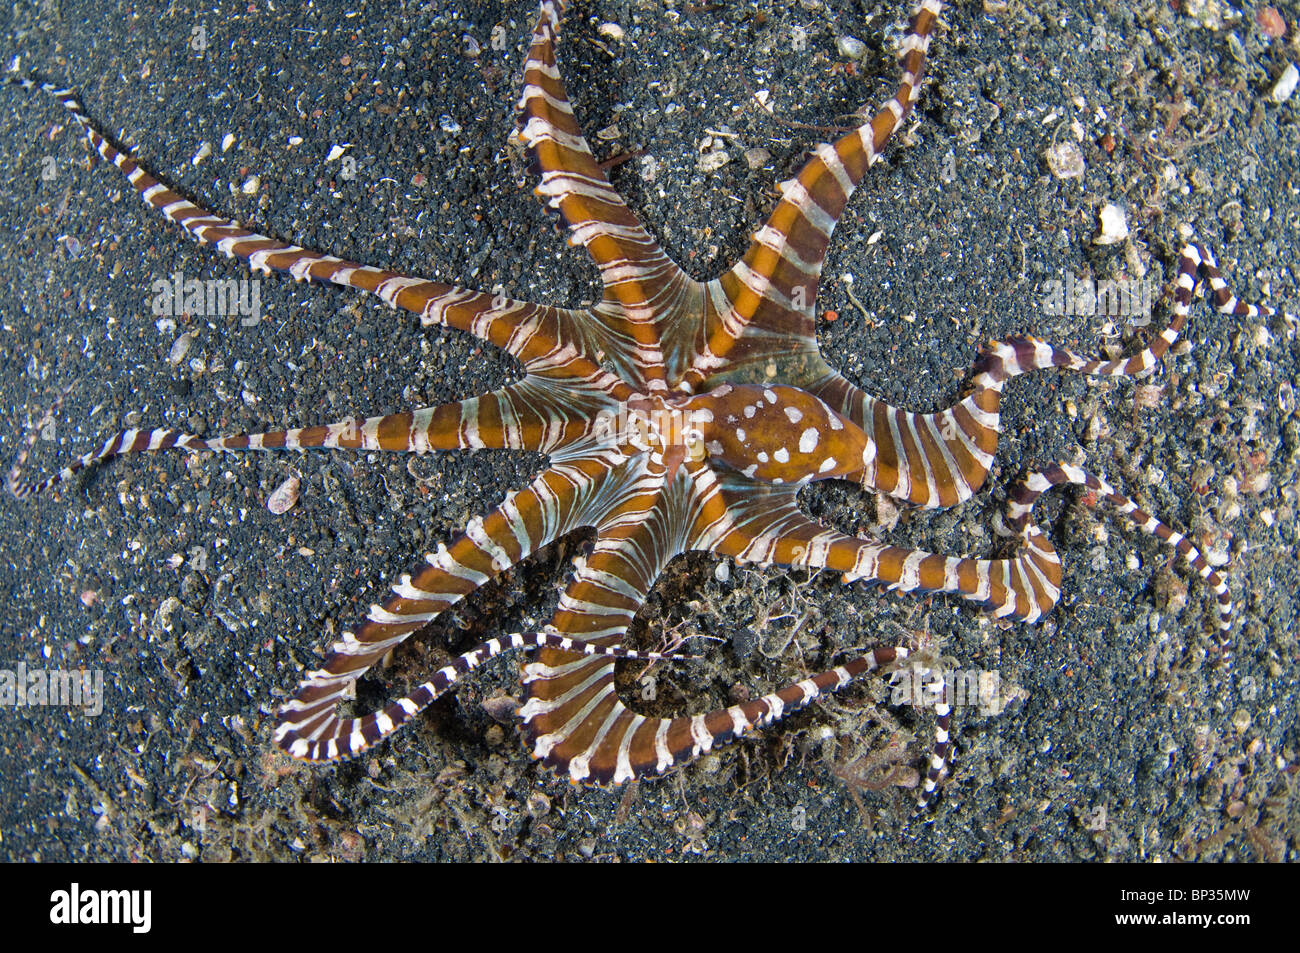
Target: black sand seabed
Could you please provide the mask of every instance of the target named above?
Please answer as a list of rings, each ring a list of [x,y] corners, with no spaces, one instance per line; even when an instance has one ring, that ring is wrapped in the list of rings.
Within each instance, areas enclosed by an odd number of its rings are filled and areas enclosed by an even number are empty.
[[[1180,528],[1227,549],[1239,620],[1228,665],[1217,660],[1211,596],[1151,541],[1065,493],[1040,508],[1067,565],[1061,606],[1041,625],[996,625],[957,599],[898,598],[823,575],[751,570],[696,557],[672,564],[643,615],[646,646],[670,630],[723,636],[703,665],[657,669],[656,713],[725,705],[734,685],[762,691],[827,666],[853,646],[907,642],[999,676],[1007,704],[1000,715],[959,711],[957,768],[928,825],[908,821],[932,722],[873,683],[858,687],[667,778],[619,791],[575,789],[542,773],[481,702],[518,692],[514,660],[496,661],[378,753],[335,769],[304,769],[273,753],[268,713],[330,640],[429,548],[530,478],[538,460],[490,453],[371,458],[353,454],[133,457],[36,501],[0,501],[3,664],[104,670],[107,701],[98,719],[60,709],[0,710],[0,855],[6,859],[361,858],[1272,860],[1297,858],[1296,421],[1294,396],[1300,346],[1285,319],[1239,322],[1196,307],[1188,353],[1170,359],[1148,388],[1040,374],[1009,386],[998,469],[976,501],[951,513],[905,512],[887,537],[947,552],[989,553],[1007,482],[1034,464],[1078,455]],[[981,340],[1024,330],[1089,353],[1103,346],[1104,318],[1044,314],[1038,300],[1045,280],[1171,269],[1183,222],[1211,245],[1242,296],[1295,300],[1300,217],[1296,163],[1299,96],[1276,106],[1266,93],[1295,58],[1297,4],[1279,4],[1289,39],[1269,40],[1253,19],[1213,22],[1219,4],[1023,3],[960,3],[936,43],[918,122],[867,179],[836,232],[819,305],[840,315],[820,328],[827,359],[871,391],[919,410],[952,400]],[[57,14],[5,6],[0,55],[80,91],[88,112],[162,176],[204,204],[286,239],[372,264],[573,305],[597,293],[595,270],[540,211],[518,155],[505,145],[533,3],[323,3],[305,11],[239,3],[195,16],[169,4],[60,4]],[[169,423],[211,434],[319,422],[452,399],[506,382],[518,369],[456,332],[434,333],[360,295],[269,278],[259,285],[264,320],[183,318],[161,331],[147,305],[156,279],[247,277],[151,214],[52,102],[11,88],[0,92],[0,319],[4,459],[63,387],[72,389],[31,466],[47,471],[124,425]],[[735,257],[806,149],[831,134],[789,124],[827,125],[892,91],[901,2],[665,6],[648,1],[597,3],[571,13],[561,63],[579,115],[602,156],[644,152],[612,178],[673,254],[701,278]],[[449,649],[544,621],[579,539],[552,548],[439,623],[361,694],[370,703],[435,666]],[[851,486],[808,491],[810,509],[841,527],[871,529],[890,519]],[[1075,141],[1077,120],[1086,175],[1060,181],[1041,159],[1052,142]],[[1099,208],[1110,201],[1127,209],[1132,245],[1094,246]],[[303,476],[301,502],[283,517],[267,512],[266,496],[293,472]],[[698,172],[700,141],[723,126],[729,164]],[[835,41],[848,33],[867,45],[855,77]],[[330,147],[350,143],[358,174],[345,180]],[[166,358],[184,330],[198,335],[178,367]],[[768,90],[776,119],[754,108],[745,86]],[[772,158],[752,171],[742,153],[761,146]],[[846,272],[874,324],[845,295]]]

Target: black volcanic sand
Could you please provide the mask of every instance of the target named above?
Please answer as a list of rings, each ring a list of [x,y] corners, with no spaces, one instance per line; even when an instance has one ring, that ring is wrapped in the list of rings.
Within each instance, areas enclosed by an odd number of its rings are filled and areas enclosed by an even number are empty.
[[[577,789],[540,771],[499,712],[520,692],[514,659],[496,660],[394,740],[354,763],[312,770],[279,757],[270,743],[271,711],[331,642],[425,552],[530,479],[541,459],[509,454],[146,456],[117,461],[35,501],[0,501],[2,664],[103,670],[107,705],[99,717],[57,708],[0,709],[0,855],[6,859],[827,859],[1296,860],[1297,671],[1297,345],[1293,322],[1224,318],[1197,304],[1183,351],[1141,386],[1040,373],[1008,386],[998,464],[980,496],[952,512],[894,511],[847,484],[806,490],[807,509],[833,524],[948,553],[996,551],[995,517],[1015,476],[1056,458],[1084,461],[1229,563],[1238,622],[1229,659],[1216,646],[1212,595],[1154,542],[1068,491],[1051,495],[1039,511],[1066,564],[1061,605],[1039,625],[997,624],[958,599],[899,597],[823,575],[684,558],[670,565],[641,616],[637,644],[702,633],[707,662],[655,668],[652,694],[629,665],[623,693],[657,715],[701,710],[820,671],[862,646],[903,643],[1000,680],[1003,711],[958,710],[956,771],[927,823],[909,822],[933,718],[868,681],[664,779],[612,791]],[[1210,244],[1243,297],[1296,298],[1298,96],[1278,106],[1267,95],[1297,48],[1297,3],[1278,4],[1294,39],[1271,40],[1253,21],[1216,23],[1156,3],[1013,3],[961,3],[938,38],[918,116],[863,183],[835,234],[819,302],[826,359],[874,394],[921,411],[952,402],[982,341],[1025,330],[1086,353],[1127,343],[1102,316],[1044,314],[1046,281],[1170,275],[1184,224]],[[0,55],[79,91],[90,116],[196,201],[282,238],[363,262],[570,306],[598,294],[596,270],[538,207],[522,158],[506,144],[533,4],[383,3],[192,16],[146,0],[126,19],[109,3],[3,9]],[[51,100],[8,87],[0,95],[0,393],[6,462],[62,389],[69,392],[30,465],[49,472],[121,427],[171,425],[207,434],[315,423],[450,400],[501,385],[520,369],[463,334],[433,331],[358,294],[267,277],[258,287],[264,319],[248,328],[235,316],[159,318],[149,308],[155,280],[247,278],[245,268],[197,245],[147,210]],[[892,92],[903,3],[814,2],[671,11],[647,0],[593,4],[571,15],[561,67],[601,159],[633,154],[611,174],[630,204],[693,275],[707,278],[735,259],[807,149]],[[553,545],[443,618],[359,690],[374,705],[480,638],[543,624],[583,537]],[[1097,246],[1098,211],[1110,202],[1126,209],[1130,241]],[[1085,174],[1058,179],[1042,156],[1055,143],[1078,144]],[[298,506],[276,517],[266,497],[294,473],[303,480]],[[698,170],[705,138],[719,139],[731,161],[710,173]],[[836,44],[849,34],[865,46],[855,63]],[[185,331],[194,343],[177,364],[167,359]],[[354,174],[329,152],[348,143]]]

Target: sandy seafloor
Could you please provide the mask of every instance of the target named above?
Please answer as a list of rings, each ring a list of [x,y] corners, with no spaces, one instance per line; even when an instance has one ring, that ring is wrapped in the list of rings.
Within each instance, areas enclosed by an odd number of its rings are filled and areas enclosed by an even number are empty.
[[[710,634],[707,663],[656,669],[655,714],[701,710],[820,671],[862,645],[906,643],[999,676],[1006,704],[1000,715],[958,711],[956,770],[927,824],[909,820],[932,719],[868,682],[662,779],[615,791],[579,789],[547,776],[482,702],[519,693],[515,660],[497,660],[376,753],[333,769],[296,766],[272,749],[269,713],[330,641],[431,547],[530,479],[539,458],[481,452],[416,458],[351,454],[138,457],[112,462],[65,489],[28,502],[0,501],[0,661],[105,671],[106,709],[97,719],[62,709],[0,709],[0,857],[7,859],[363,859],[1294,860],[1297,856],[1297,474],[1300,346],[1288,321],[1228,319],[1196,306],[1185,352],[1168,360],[1146,388],[1041,373],[1008,386],[998,466],[977,499],[949,513],[878,511],[872,497],[844,484],[805,491],[810,510],[836,524],[951,553],[989,553],[1008,480],[1051,458],[1079,459],[1230,560],[1238,622],[1227,663],[1213,638],[1213,598],[1152,541],[1065,491],[1039,507],[1066,564],[1061,605],[1040,625],[995,624],[958,599],[898,597],[821,575],[681,559],[668,568],[641,617],[640,645],[674,632]],[[1050,278],[1170,273],[1184,223],[1210,244],[1241,294],[1297,303],[1299,95],[1279,106],[1266,96],[1287,63],[1299,58],[1296,3],[1278,5],[1292,30],[1278,41],[1219,3],[1011,3],[958,3],[936,41],[918,120],[865,180],[835,234],[819,306],[840,316],[818,324],[826,358],[871,392],[923,411],[952,401],[982,340],[1024,330],[1085,352],[1121,343],[1100,317],[1045,314],[1038,298]],[[540,210],[521,159],[506,143],[533,3],[322,3],[292,3],[7,5],[0,17],[0,55],[79,90],[89,113],[160,175],[206,205],[287,240],[369,263],[570,306],[597,295],[596,270]],[[71,389],[31,466],[48,471],[124,425],[176,425],[211,434],[332,420],[464,397],[510,380],[519,369],[458,332],[437,332],[356,293],[268,278],[259,285],[264,321],[187,317],[161,330],[147,304],[157,278],[245,278],[245,271],[152,216],[51,101],[10,88],[0,92],[0,394],[5,464],[59,390]],[[649,1],[584,4],[570,14],[561,69],[601,159],[634,150],[612,179],[676,259],[701,278],[733,260],[806,150],[854,109],[892,92],[902,2],[664,4]],[[360,691],[373,704],[480,638],[544,623],[580,538],[552,547],[448,615]],[[1049,145],[1082,137],[1083,177],[1058,179],[1041,158]],[[1132,241],[1104,248],[1092,242],[1105,203],[1126,209]],[[293,472],[302,475],[301,502],[283,517],[267,512],[267,495]],[[711,173],[697,169],[706,130],[721,131],[731,161]],[[327,155],[345,143],[358,165],[352,180]],[[866,44],[854,69],[835,41],[848,34]],[[196,339],[178,366],[167,357],[184,330]],[[755,107],[746,87],[768,90],[773,117]],[[751,169],[745,150],[771,154]]]

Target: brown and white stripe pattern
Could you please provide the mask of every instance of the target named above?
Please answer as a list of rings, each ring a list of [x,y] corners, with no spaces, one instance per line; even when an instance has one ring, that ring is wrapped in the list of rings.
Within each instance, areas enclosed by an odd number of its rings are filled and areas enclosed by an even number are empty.
[[[1128,357],[1112,360],[1087,358],[1029,335],[987,344],[976,361],[967,394],[951,408],[931,414],[909,412],[876,400],[834,372],[809,389],[824,401],[872,435],[878,449],[875,460],[855,477],[864,484],[925,508],[948,507],[968,499],[982,487],[992,462],[1000,431],[1000,402],[1003,387],[1009,379],[1035,370],[1056,369],[1103,377],[1136,377],[1151,371],[1175,342],[1185,325],[1196,290],[1198,273],[1208,281],[1218,312],[1243,317],[1273,314],[1272,308],[1240,302],[1228,287],[1208,249],[1188,243],[1181,250],[1174,283],[1172,314],[1169,324],[1142,349]]]
[[[1000,559],[942,555],[842,534],[811,519],[798,507],[798,489],[809,480],[844,478],[930,509],[962,502],[983,486],[997,449],[1002,388],[1017,375],[1051,367],[1100,376],[1134,376],[1152,369],[1185,326],[1199,275],[1207,279],[1220,311],[1247,317],[1268,311],[1236,301],[1207,250],[1188,244],[1180,255],[1170,323],[1142,352],[1116,362],[1087,359],[1029,336],[991,343],[979,354],[968,391],[953,407],[929,415],[893,408],[863,392],[825,365],[816,347],[813,301],[833,229],[857,185],[913,106],[942,3],[921,0],[901,49],[903,75],[896,93],[868,122],[833,144],[821,144],[793,179],[740,262],[715,282],[694,283],[663,251],[614,191],[575,120],[555,61],[562,2],[544,0],[525,63],[517,134],[540,173],[538,192],[594,258],[604,285],[603,301],[580,311],[516,301],[358,264],[258,234],[197,206],[153,177],[94,128],[70,90],[39,85],[74,115],[99,154],[123,173],[145,202],[198,241],[260,269],[367,291],[431,324],[453,326],[494,344],[524,363],[526,377],[498,391],[436,407],[253,435],[204,438],[168,429],[125,431],[41,482],[22,479],[29,440],[8,483],[18,497],[46,489],[99,460],[149,450],[226,451],[328,448],[417,452],[493,448],[547,453],[550,463],[531,484],[429,554],[305,680],[279,714],[275,741],[294,757],[322,762],[357,754],[384,738],[488,659],[515,647],[532,653],[522,670],[528,697],[521,711],[535,756],[574,781],[617,783],[664,771],[907,657],[907,648],[879,648],[746,703],[681,717],[651,717],[633,712],[619,700],[613,675],[616,657],[667,658],[626,649],[627,632],[658,576],[675,556],[695,549],[754,563],[823,568],[901,592],[942,592],[976,601],[995,615],[1034,622],[1060,598],[1061,566],[1055,548],[1029,517],[1037,497],[1053,486],[1077,484],[1171,547],[1217,594],[1221,629],[1232,620],[1227,584],[1191,543],[1099,478],[1064,463],[1032,473],[1012,490],[1007,521],[1019,537],[1019,552]],[[351,717],[341,711],[357,679],[380,658],[487,582],[543,546],[584,527],[597,531],[593,551],[575,570],[551,622],[542,632],[491,639],[457,658],[408,695],[367,716]],[[610,441],[601,421],[632,407],[689,417],[698,439],[691,447],[664,432]],[[951,711],[941,704],[921,802],[927,802],[945,773],[951,746]]]
[[[348,418],[329,424],[259,433],[206,438],[172,429],[123,430],[42,481],[25,481],[22,476],[26,449],[8,476],[8,489],[20,499],[69,480],[84,468],[120,455],[175,449],[220,452],[326,449],[375,450],[421,453],[437,450],[500,449],[555,453],[590,435],[591,420],[601,413],[613,414],[618,407],[607,394],[581,385],[561,387],[548,378],[531,376],[497,391],[444,405],[364,418]]]
[[[745,703],[674,718],[650,717],[629,710],[616,695],[612,660],[582,657],[545,647],[523,670],[529,698],[521,710],[536,757],[578,783],[618,784],[649,774],[660,774],[744,734],[773,723],[826,694],[840,690],[854,680],[907,657],[907,648],[880,648]],[[679,552],[688,549],[719,549],[709,541],[717,539],[724,486],[705,465],[687,464],[693,478],[660,491],[631,496],[600,525],[596,549],[565,591],[553,623],[558,631],[601,645],[619,645],[662,567]],[[921,804],[928,799],[944,769],[949,743],[949,714],[942,704],[937,712],[936,738]],[[690,527],[684,537],[677,527]]]
[[[1033,504],[1042,493],[1053,486],[1076,485],[1093,492],[1082,497],[1091,506],[1103,501],[1114,507],[1145,533],[1172,547],[1183,562],[1211,588],[1217,600],[1218,626],[1223,634],[1232,628],[1232,603],[1226,579],[1209,564],[1203,553],[1184,536],[1150,514],[1129,498],[1117,491],[1103,479],[1072,465],[1062,462],[1032,473],[1014,488],[1008,505],[1007,518],[1009,526],[1020,529],[1026,526]]]
[[[454,686],[461,677],[471,673],[491,659],[513,649],[549,648],[569,654],[648,661],[693,660],[699,656],[683,654],[664,654],[624,649],[618,646],[605,647],[546,632],[524,634],[516,633],[486,641],[458,656],[406,696],[392,701],[381,710],[360,718],[327,720],[318,726],[297,716],[311,714],[315,707],[311,702],[295,698],[281,707],[274,735],[275,741],[292,756],[304,761],[325,762],[357,756],[399,728]]]
[[[525,65],[515,139],[526,147],[541,179],[534,192],[563,217],[571,232],[571,243],[584,245],[599,268],[606,295],[598,313],[618,346],[606,351],[615,357],[627,356],[620,369],[651,393],[663,393],[667,384],[660,332],[665,314],[676,312],[684,301],[697,296],[696,285],[666,254],[625,205],[594,158],[573,113],[556,63],[556,46],[564,3],[560,0],[543,0]]]
[[[567,378],[583,375],[595,383],[609,376],[579,346],[574,327],[583,319],[573,312],[469,290],[348,261],[256,233],[198,206],[152,176],[133,158],[118,148],[93,125],[72,91],[29,79],[9,76],[9,83],[46,92],[72,114],[99,155],[123,173],[142,200],[201,244],[210,246],[228,256],[244,260],[254,271],[287,273],[297,281],[318,280],[375,294],[391,306],[417,314],[423,324],[456,327],[493,344],[517,358],[533,373],[563,372]]]
[[[907,655],[907,649],[881,648],[748,702],[677,718],[648,717],[626,708],[615,691],[613,662],[604,658],[583,658],[546,647],[523,669],[529,697],[521,710],[536,757],[576,782],[619,784],[647,774],[660,774],[752,730],[769,725],[818,698]],[[663,566],[683,548],[694,548],[695,539],[678,537],[676,511],[695,514],[694,525],[707,525],[706,510],[720,489],[717,481],[708,478],[676,484],[668,491],[631,499],[601,527],[595,551],[565,591],[553,623],[557,630],[600,645],[619,644]],[[946,721],[941,720],[932,762],[941,766],[947,747]]]
[[[909,31],[899,49],[904,74],[895,93],[871,119],[833,144],[820,143],[795,177],[779,184],[783,196],[765,224],[756,232],[743,258],[728,272],[708,285],[710,307],[705,318],[707,341],[696,369],[686,380],[701,383],[722,366],[759,365],[774,361],[781,367],[817,354],[814,311],[816,291],[832,231],[859,182],[875,162],[917,99],[931,37],[943,5],[937,0],[924,0],[916,6]]]
[[[424,565],[392,585],[392,596],[381,605],[372,605],[367,620],[355,633],[346,632],[319,670],[309,673],[290,702],[280,708],[276,742],[295,756],[317,761],[352,753],[351,740],[383,726],[360,719],[340,717],[338,707],[352,692],[352,686],[370,666],[446,610],[536,550],[590,522],[590,512],[603,510],[607,494],[601,490],[610,473],[604,462],[585,461],[551,467],[522,492],[509,494],[500,506],[484,518],[471,520],[463,533],[448,546],[442,545],[425,557]]]

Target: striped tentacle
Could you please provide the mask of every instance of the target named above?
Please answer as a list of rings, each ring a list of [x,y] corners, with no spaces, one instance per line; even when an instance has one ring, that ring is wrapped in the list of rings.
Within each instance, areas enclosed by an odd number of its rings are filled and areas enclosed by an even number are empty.
[[[523,492],[508,494],[503,504],[484,518],[471,520],[463,534],[425,558],[427,565],[412,575],[402,575],[383,605],[372,605],[367,619],[355,633],[345,632],[320,669],[309,673],[294,695],[279,711],[275,741],[293,757],[313,762],[355,755],[406,721],[437,694],[420,691],[364,718],[340,718],[337,707],[351,694],[354,683],[375,662],[449,608],[510,567],[561,536],[590,523],[593,500],[602,498],[602,485],[609,477],[609,465],[602,460],[585,460],[551,467]]]
[[[721,520],[708,528],[707,545],[714,552],[746,562],[831,569],[843,573],[845,582],[864,580],[901,592],[948,592],[979,603],[997,617],[1009,616],[1033,623],[1058,602],[1061,568],[1054,546],[1033,523],[1018,524],[1021,548],[1017,556],[1001,559],[952,557],[846,535],[806,517],[797,506],[797,487],[752,484],[735,474],[724,480],[721,505],[725,512]],[[765,485],[765,492],[756,494],[755,489]]]
[[[432,407],[362,419],[349,418],[330,424],[239,435],[205,438],[172,429],[123,430],[44,480],[31,482],[21,478],[26,449],[8,476],[9,492],[21,499],[67,481],[86,467],[117,456],[172,449],[224,452],[323,449],[379,450],[422,453],[434,450],[477,449],[509,449],[548,453],[577,441],[592,430],[591,418],[611,403],[605,395],[573,387],[563,388],[544,378],[529,377],[488,394]]]
[[[947,592],[980,603],[994,615],[1034,622],[1054,607],[1060,596],[1061,566],[1055,548],[1030,518],[1033,505],[1046,489],[1070,483],[1097,492],[1098,498],[1114,506],[1143,531],[1168,544],[1212,588],[1218,601],[1219,629],[1231,628],[1231,601],[1226,581],[1185,538],[1098,477],[1070,464],[1057,463],[1030,474],[1013,487],[1007,509],[1007,524],[1019,538],[1021,553],[1002,560],[947,556],[844,535],[804,516],[796,504],[797,487],[771,486],[760,496],[737,475],[724,480],[716,521],[707,528],[707,546],[711,551],[743,561],[786,566],[805,566],[841,571],[845,582],[870,581],[900,592]]]
[[[813,522],[796,509],[797,486],[752,483],[735,474],[725,478],[696,523],[695,546],[745,562],[839,569],[847,582],[865,579],[902,591],[949,591],[984,604],[996,616],[1011,615],[1032,623],[1058,602],[1061,570],[1054,548],[1030,520],[1033,504],[1050,487],[1071,484],[1087,488],[1098,496],[1084,498],[1091,506],[1106,501],[1146,533],[1167,544],[1213,589],[1217,600],[1219,630],[1224,633],[1232,627],[1232,603],[1225,578],[1211,567],[1202,553],[1184,537],[1099,478],[1067,463],[1058,463],[1030,474],[1013,488],[1007,510],[1007,525],[1021,537],[1022,555],[1010,559],[992,560],[947,557],[848,537]],[[951,707],[942,702],[936,704],[936,736],[919,805],[923,809],[946,772],[950,747]]]
[[[699,656],[687,654],[642,652],[615,646],[606,647],[583,643],[552,633],[537,632],[525,634],[517,633],[487,640],[455,658],[409,694],[393,701],[380,710],[359,718],[342,720],[338,724],[338,736],[322,745],[314,745],[296,736],[291,722],[286,719],[277,726],[276,742],[296,758],[312,762],[340,760],[359,755],[396,731],[457,684],[460,678],[474,671],[496,656],[517,648],[532,649],[543,647],[590,656],[649,661],[697,660]],[[281,710],[281,717],[286,717],[287,707]]]
[[[877,448],[876,459],[860,473],[846,477],[923,507],[948,507],[969,498],[982,486],[992,462],[1000,431],[1000,401],[1003,387],[1009,379],[1031,371],[1054,368],[1102,377],[1134,377],[1150,371],[1174,343],[1185,326],[1196,290],[1198,269],[1208,280],[1218,312],[1244,317],[1273,314],[1271,307],[1238,301],[1222,277],[1209,250],[1189,243],[1180,252],[1170,323],[1145,348],[1127,357],[1111,360],[1087,358],[1028,335],[987,344],[975,364],[968,392],[955,406],[933,414],[915,413],[895,408],[868,395],[835,373],[811,389],[817,396],[872,435]]]
[[[934,706],[935,718],[934,741],[928,762],[926,774],[916,808],[917,813],[924,812],[942,780],[946,775],[952,747],[951,742],[951,706],[942,700],[945,687],[941,672],[936,671],[937,682],[932,683],[940,693],[940,699]]]
[[[585,245],[600,270],[606,300],[592,312],[612,337],[608,351],[636,357],[626,365],[654,392],[667,389],[656,317],[679,311],[684,302],[699,297],[695,283],[668,257],[623,202],[596,161],[575,118],[557,66],[556,47],[563,4],[557,0],[543,0],[525,65],[516,139],[526,147],[541,177],[535,193],[561,214],[571,230],[570,243]]]
[[[118,168],[145,202],[200,243],[247,262],[253,270],[268,274],[273,270],[291,275],[296,281],[318,280],[375,294],[393,308],[400,308],[418,315],[422,324],[455,327],[493,344],[519,359],[529,371],[600,380],[608,376],[595,360],[577,348],[575,329],[585,319],[585,314],[466,289],[361,264],[311,250],[248,230],[195,204],[155,178],[131,156],[105,137],[94,125],[71,90],[21,77],[9,76],[8,81],[29,90],[40,89],[53,97],[74,116],[98,154]]]
[[[34,483],[23,480],[23,472],[31,452],[41,432],[47,425],[52,423],[60,410],[67,395],[75,384],[68,384],[60,390],[55,399],[35,425],[29,427],[27,435],[22,439],[22,444],[6,477],[6,487],[18,500],[62,480],[50,480]]]
[[[1032,507],[1041,494],[1055,485],[1075,484],[1096,492],[1097,499],[1085,498],[1092,506],[1104,500],[1148,534],[1172,546],[1186,564],[1199,574],[1214,591],[1218,602],[1218,623],[1221,633],[1231,628],[1231,601],[1226,581],[1190,542],[1101,479],[1063,462],[1030,474],[1012,489],[1006,523],[1021,537],[1022,554],[1011,559],[991,560],[947,557],[847,537],[811,521],[796,509],[797,487],[744,483],[739,475],[729,476],[697,523],[697,546],[742,561],[839,569],[847,582],[868,579],[901,591],[947,591],[983,603],[996,616],[1012,615],[1032,623],[1059,600],[1061,568],[1053,546],[1030,521]],[[950,748],[951,707],[942,701],[936,704],[935,744],[930,756],[918,809],[924,809],[947,771]]]
[[[952,708],[946,701],[948,687],[941,668],[932,669],[913,662],[915,675],[925,680],[926,690],[933,693],[936,700],[933,706],[935,716],[934,739],[926,765],[926,772],[913,817],[925,814],[931,800],[936,793],[939,785],[948,772],[952,747],[951,736]]]
[[[1143,509],[1131,499],[1117,491],[1103,479],[1070,464],[1059,462],[1030,474],[1014,488],[1008,505],[1007,522],[1011,528],[1020,531],[1028,522],[1033,504],[1042,493],[1051,487],[1069,484],[1080,486],[1093,492],[1083,498],[1092,507],[1103,501],[1113,506],[1145,533],[1172,547],[1182,561],[1212,589],[1217,600],[1218,628],[1222,634],[1232,628],[1232,602],[1226,579],[1208,563],[1205,557],[1186,537]]]
[[[591,556],[578,568],[563,595],[548,630],[598,645],[620,644],[653,583],[669,560],[681,551],[681,539],[670,531],[674,524],[662,494],[663,480],[642,457],[623,485],[618,503],[597,526],[598,534]],[[576,781],[620,782],[634,777],[627,750],[607,748],[609,739],[621,739],[630,723],[639,719],[624,707],[614,691],[614,663],[543,648],[523,672],[529,698],[521,710],[536,756]]]
[[[743,481],[739,475],[733,475],[717,482],[696,514],[691,541],[691,547],[722,555],[730,554],[739,560],[746,558],[738,543],[746,538],[763,540],[765,546],[789,528],[809,521],[795,510],[798,487]],[[951,748],[951,707],[944,701],[942,692],[934,707],[936,718],[933,743],[917,811],[925,809],[946,772]],[[872,663],[865,669],[856,668],[854,662],[832,671],[840,674],[834,690],[845,685],[844,670],[853,676],[879,667]],[[896,649],[877,649],[872,657],[882,662],[887,658],[901,660],[907,657],[907,650],[901,647]],[[806,543],[791,550],[790,556],[799,556],[804,565],[815,544]],[[744,504],[737,506],[738,491],[743,491]]]
[[[745,703],[690,716],[671,718],[646,717],[631,711],[616,697],[613,661],[545,648],[523,670],[530,697],[521,710],[537,758],[577,782],[618,784],[681,765],[745,733],[770,724],[823,695],[840,690],[855,679],[907,657],[907,649],[884,647]],[[653,582],[669,559],[685,545],[696,549],[716,522],[719,485],[709,470],[696,462],[683,465],[697,481],[692,487],[682,480],[670,502],[646,500],[625,506],[604,525],[591,558],[574,576],[553,622],[554,629],[599,645],[619,644]],[[941,768],[948,744],[946,712],[941,718],[931,762]],[[678,538],[669,528],[678,524],[693,527],[687,538]],[[665,508],[679,508],[678,518],[666,518]]]
[[[587,657],[546,647],[523,669],[529,697],[521,710],[536,757],[576,782],[618,784],[682,764],[750,730],[771,723],[824,694],[838,690],[856,678],[907,655],[903,649],[882,648],[747,703],[676,718],[645,717],[628,709],[616,696],[613,660]],[[554,630],[596,645],[619,645],[663,565],[678,551],[681,540],[674,538],[661,506],[648,496],[640,506],[625,506],[601,532],[592,555],[567,588],[552,624]]]
[[[534,754],[548,766],[568,775],[574,783],[620,784],[680,766],[747,733],[772,724],[822,696],[839,691],[857,679],[907,657],[906,648],[877,648],[831,669],[787,685],[751,701],[690,716],[655,718],[632,713],[613,694],[613,663],[591,662],[587,664],[537,661],[525,666],[525,679],[530,683],[568,677],[583,707],[565,706],[563,712],[576,711],[570,720],[550,733],[541,734],[541,725],[533,724],[550,713],[539,713],[534,698],[521,710],[535,743]],[[934,761],[941,769],[947,746],[947,715],[937,732]]]
[[[917,99],[930,38],[943,5],[937,0],[923,0],[917,6],[900,51],[904,72],[896,94],[868,121],[833,144],[821,143],[796,177],[780,184],[783,195],[766,223],[756,233],[742,260],[729,272],[709,284],[708,343],[690,382],[698,383],[714,373],[720,362],[730,365],[790,359],[792,350],[802,349],[806,356],[816,353],[814,306],[816,292],[831,233],[855,189]]]

